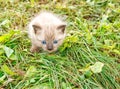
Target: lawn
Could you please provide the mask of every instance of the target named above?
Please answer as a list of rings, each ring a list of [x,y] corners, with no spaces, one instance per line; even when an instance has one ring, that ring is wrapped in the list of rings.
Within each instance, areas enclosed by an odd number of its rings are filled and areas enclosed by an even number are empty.
[[[120,89],[120,0],[0,0],[0,89]],[[38,53],[31,53],[30,48],[31,44],[27,34],[27,26],[29,22],[33,16],[41,11],[41,10],[45,10],[50,11],[59,15],[62,16],[67,23],[67,35],[62,46],[59,47],[58,51],[51,54],[47,53],[42,50]]]

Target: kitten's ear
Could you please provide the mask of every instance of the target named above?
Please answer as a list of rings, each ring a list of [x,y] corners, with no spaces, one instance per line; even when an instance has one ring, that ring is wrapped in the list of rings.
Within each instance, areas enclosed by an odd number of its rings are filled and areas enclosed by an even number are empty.
[[[64,33],[65,31],[66,24],[62,24],[58,26],[57,29],[59,32]]]
[[[41,27],[39,25],[32,25],[35,33],[36,35],[39,31],[40,33]]]

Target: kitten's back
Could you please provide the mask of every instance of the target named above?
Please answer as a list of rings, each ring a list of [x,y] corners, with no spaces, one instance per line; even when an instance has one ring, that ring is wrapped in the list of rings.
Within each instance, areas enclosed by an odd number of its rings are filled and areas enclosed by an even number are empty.
[[[42,13],[38,14],[32,22],[35,23],[35,22],[41,24],[41,25],[45,25],[56,24],[54,25],[58,24],[61,24],[63,22],[58,18],[59,17],[54,14],[49,12],[40,12]]]

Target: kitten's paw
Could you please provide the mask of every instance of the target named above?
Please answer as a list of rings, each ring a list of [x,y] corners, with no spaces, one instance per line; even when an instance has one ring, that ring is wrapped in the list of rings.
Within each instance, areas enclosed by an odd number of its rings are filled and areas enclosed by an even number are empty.
[[[37,47],[31,47],[30,52],[34,53],[35,52],[39,52],[39,48]]]

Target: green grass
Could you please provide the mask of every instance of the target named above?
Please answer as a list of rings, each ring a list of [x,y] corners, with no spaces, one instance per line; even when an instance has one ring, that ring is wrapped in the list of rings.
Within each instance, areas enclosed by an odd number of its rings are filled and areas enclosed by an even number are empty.
[[[63,2],[58,0],[50,1],[52,0],[24,0],[0,0],[0,88],[7,89],[120,89],[120,1],[118,0],[64,0]],[[28,31],[26,27],[32,17],[36,14],[42,10],[48,10],[65,17],[68,24],[67,29],[68,35],[64,41],[63,45],[59,49],[56,53],[49,54],[43,51],[39,53],[34,53],[34,54],[29,51],[31,44],[26,32]],[[99,65],[95,65],[96,61],[101,63],[105,65],[103,66]],[[93,71],[91,67],[98,68]]]

